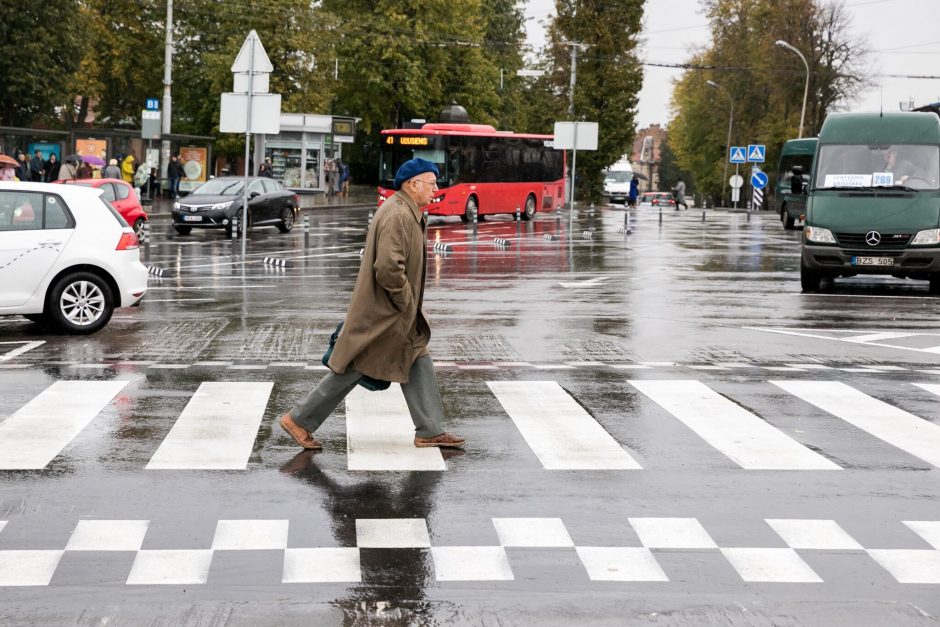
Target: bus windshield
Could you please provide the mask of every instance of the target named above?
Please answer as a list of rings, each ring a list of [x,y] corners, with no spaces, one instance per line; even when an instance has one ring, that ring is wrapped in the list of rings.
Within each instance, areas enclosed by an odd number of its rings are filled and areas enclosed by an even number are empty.
[[[379,184],[383,187],[392,189],[395,175],[400,166],[407,161],[414,158],[421,158],[432,162],[439,168],[438,187],[444,188],[450,185],[451,180],[450,171],[446,158],[446,148],[447,138],[442,136],[400,135],[385,135],[383,139],[383,147],[380,157],[380,169]]]

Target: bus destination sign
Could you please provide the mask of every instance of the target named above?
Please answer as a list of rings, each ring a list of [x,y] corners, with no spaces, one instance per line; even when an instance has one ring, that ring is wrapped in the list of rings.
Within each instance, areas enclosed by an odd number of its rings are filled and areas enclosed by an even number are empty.
[[[394,135],[389,135],[386,139],[386,144],[389,145],[414,146],[429,146],[429,138],[420,136]]]

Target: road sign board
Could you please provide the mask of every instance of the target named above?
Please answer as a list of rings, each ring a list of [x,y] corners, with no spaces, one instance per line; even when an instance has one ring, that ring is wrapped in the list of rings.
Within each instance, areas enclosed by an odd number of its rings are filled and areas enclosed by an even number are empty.
[[[145,109],[149,111],[159,111],[159,99],[155,98],[147,98],[145,104]]]
[[[746,151],[745,147],[741,146],[734,146],[730,148],[729,158],[729,162],[737,164],[740,163],[746,163]]]
[[[150,140],[155,139],[160,139],[161,135],[161,114],[159,111],[143,109],[141,117],[141,138]]]
[[[750,180],[752,186],[756,189],[762,189],[766,187],[768,183],[768,175],[764,172],[760,170],[755,170],[752,174]]]
[[[763,163],[765,160],[765,153],[766,155],[765,145],[749,145],[747,149],[747,162]]]
[[[598,142],[598,122],[554,122],[554,149],[597,150]]]
[[[269,73],[273,72],[273,66],[255,30],[251,30],[243,43],[237,56],[231,68],[232,73]]]
[[[742,187],[744,180],[742,176],[736,174],[730,177],[729,182],[730,186],[734,189],[738,189]]]

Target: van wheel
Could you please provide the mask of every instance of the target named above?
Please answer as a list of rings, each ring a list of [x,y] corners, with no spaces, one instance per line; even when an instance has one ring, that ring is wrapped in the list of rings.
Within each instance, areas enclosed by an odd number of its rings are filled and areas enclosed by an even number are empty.
[[[535,196],[530,194],[527,198],[525,205],[525,209],[521,217],[525,220],[531,220],[535,216],[536,210],[536,200]]]
[[[74,272],[61,277],[52,287],[45,309],[49,322],[63,331],[73,334],[89,334],[99,330],[109,321],[114,309],[114,299],[111,291],[106,282],[97,275],[87,272]]]
[[[781,221],[785,230],[794,230],[794,226],[795,220],[789,214],[789,212],[785,206],[784,206],[781,212]]]
[[[801,264],[800,273],[801,287],[803,292],[815,292],[819,291],[821,282],[821,275],[817,272],[812,271]]]
[[[929,281],[929,293],[935,295],[940,294],[940,276],[932,276]]]

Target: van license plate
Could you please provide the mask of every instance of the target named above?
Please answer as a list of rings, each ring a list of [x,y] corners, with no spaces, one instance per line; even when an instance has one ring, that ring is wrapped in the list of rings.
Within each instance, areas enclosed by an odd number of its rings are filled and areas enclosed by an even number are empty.
[[[894,265],[894,257],[880,257],[856,256],[852,258],[852,265],[863,266],[890,267]]]
[[[202,216],[183,216],[183,220],[187,222],[201,222],[202,220]]]

